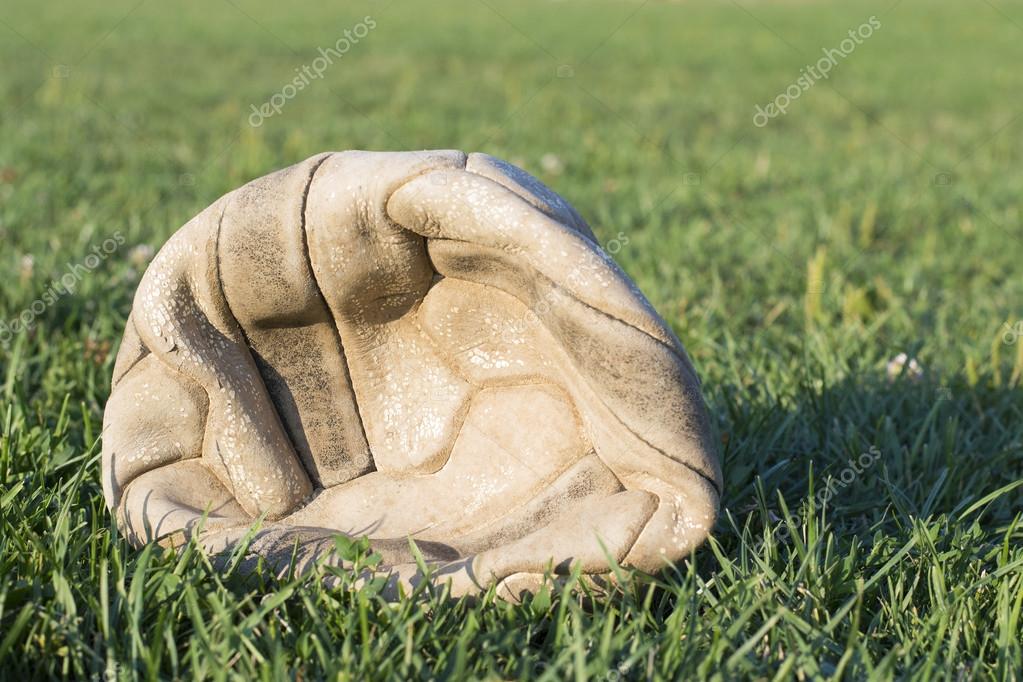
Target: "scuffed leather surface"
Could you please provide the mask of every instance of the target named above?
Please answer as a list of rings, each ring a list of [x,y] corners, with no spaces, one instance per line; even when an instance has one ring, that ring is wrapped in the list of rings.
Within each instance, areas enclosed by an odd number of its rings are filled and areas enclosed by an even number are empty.
[[[333,562],[334,534],[369,535],[395,591],[420,579],[408,546],[410,536],[455,594],[477,593],[496,581],[509,599],[536,586],[545,570],[607,573],[608,558],[650,573],[682,558],[704,540],[715,519],[722,478],[697,378],[680,342],[633,283],[600,248],[586,223],[566,201],[520,169],[487,155],[447,151],[380,153],[354,151],[322,154],[254,181],[224,196],[181,228],[159,251],[139,285],[114,371],[114,386],[104,417],[103,480],[105,496],[124,533],[137,545],[154,540],[176,545],[193,534],[212,552],[230,549],[258,519],[262,524],[249,551],[284,570],[294,554],[301,570],[317,559]]]

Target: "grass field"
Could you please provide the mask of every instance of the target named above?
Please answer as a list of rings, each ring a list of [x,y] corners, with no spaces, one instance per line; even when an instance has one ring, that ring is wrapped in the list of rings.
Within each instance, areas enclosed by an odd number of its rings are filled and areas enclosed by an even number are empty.
[[[504,679],[1022,679],[1023,658],[1023,250],[1023,4],[1009,0],[845,2],[790,0],[659,2],[563,1],[361,2],[347,8],[263,1],[47,3],[7,0],[0,16],[0,342],[0,678],[319,679],[499,678]],[[726,490],[715,536],[676,572],[595,601],[545,594],[525,604],[457,603],[428,594],[387,606],[370,591],[324,591],[315,577],[255,585],[216,574],[197,552],[132,551],[117,535],[99,489],[98,439],[114,356],[135,287],[152,251],[189,218],[230,188],[324,149],[456,148],[491,152],[533,171],[574,203],[605,244],[623,235],[615,257],[675,329],[698,367],[721,438]],[[752,117],[871,16],[880,28],[764,126]],[[253,112],[368,15],[375,26],[270,117],[253,119]],[[885,365],[903,352],[921,367],[889,379]]]

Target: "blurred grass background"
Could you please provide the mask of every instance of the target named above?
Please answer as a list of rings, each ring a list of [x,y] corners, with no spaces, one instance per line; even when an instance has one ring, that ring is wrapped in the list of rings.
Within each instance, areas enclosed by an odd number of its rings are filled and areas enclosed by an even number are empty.
[[[275,3],[242,1],[33,3],[7,0],[0,17],[0,321],[11,323],[72,265],[117,232],[126,243],[0,349],[0,667],[34,676],[275,676],[275,671],[356,679],[437,674],[512,677],[672,678],[679,675],[852,677],[942,674],[998,679],[1020,672],[1021,520],[1023,465],[1020,379],[1023,368],[1020,198],[1023,194],[1023,3],[1007,0],[850,2],[783,0],[436,2]],[[616,596],[588,610],[569,598],[522,606],[404,606],[400,617],[368,598],[318,596],[314,609],[293,585],[278,586],[284,615],[260,611],[260,594],[219,580],[200,559],[151,554],[143,562],[114,535],[99,492],[96,442],[113,359],[135,287],[150,255],[187,219],[237,185],[326,149],[458,148],[503,156],[537,175],[575,204],[603,242],[628,237],[615,257],[678,332],[697,366],[722,437],[726,494],[716,539],[687,570],[648,592]],[[881,27],[819,83],[761,129],[752,115],[872,15]],[[376,27],[258,128],[248,124],[251,113],[367,15]],[[837,493],[823,512],[810,496],[871,446],[883,452],[880,462]],[[923,376],[886,378],[886,364],[901,352],[917,359]]]

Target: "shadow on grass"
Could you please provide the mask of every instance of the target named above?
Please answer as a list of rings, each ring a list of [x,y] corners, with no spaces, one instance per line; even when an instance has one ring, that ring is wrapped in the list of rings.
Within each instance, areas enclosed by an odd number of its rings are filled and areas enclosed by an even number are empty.
[[[757,510],[768,513],[768,525],[784,516],[781,507],[808,512],[812,501],[815,514],[824,514],[830,527],[839,535],[894,530],[910,521],[945,514],[954,517],[983,496],[1023,479],[1023,438],[1021,434],[1023,395],[1021,388],[940,384],[924,379],[915,380],[904,376],[888,381],[884,377],[850,378],[823,388],[804,386],[794,398],[780,400],[731,386],[722,390],[712,407],[722,428],[725,493],[716,535],[727,551],[740,540],[728,518],[729,513],[741,528]],[[1016,487],[989,503],[983,522],[993,526],[1006,523],[1023,507],[1023,489]]]

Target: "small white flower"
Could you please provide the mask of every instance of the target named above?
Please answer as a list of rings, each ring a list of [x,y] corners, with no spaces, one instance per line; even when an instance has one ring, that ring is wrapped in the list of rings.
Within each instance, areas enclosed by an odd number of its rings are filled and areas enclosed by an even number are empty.
[[[129,261],[135,265],[140,266],[147,265],[153,255],[154,251],[153,247],[147,244],[140,244],[133,247],[129,253]]]
[[[20,275],[23,280],[31,279],[34,272],[34,256],[27,254],[21,257],[20,262]]]
[[[556,154],[548,153],[541,156],[540,164],[543,170],[548,173],[555,175],[560,174],[563,170],[564,166],[562,161]]]
[[[893,380],[902,375],[905,367],[905,376],[910,379],[915,380],[920,379],[923,374],[923,370],[919,363],[914,359],[908,357],[907,353],[901,352],[887,363],[886,372],[889,380]]]

